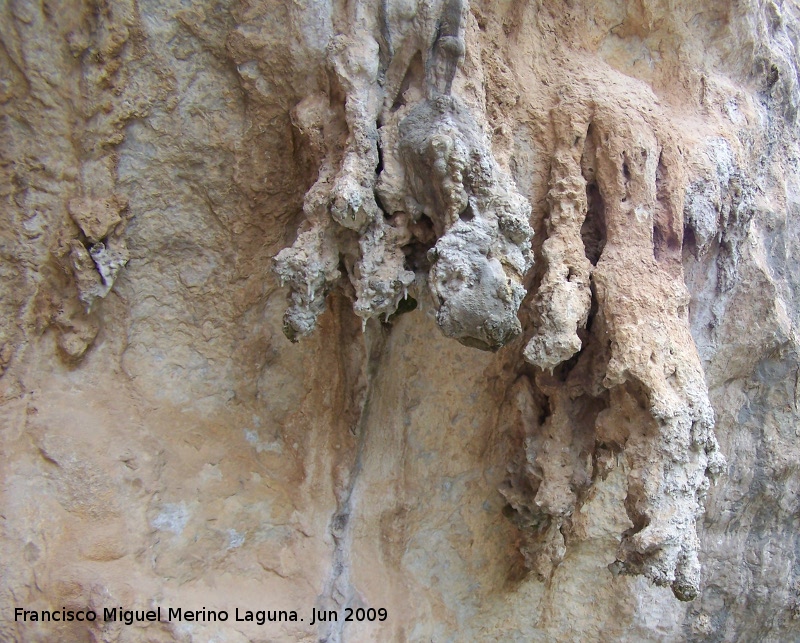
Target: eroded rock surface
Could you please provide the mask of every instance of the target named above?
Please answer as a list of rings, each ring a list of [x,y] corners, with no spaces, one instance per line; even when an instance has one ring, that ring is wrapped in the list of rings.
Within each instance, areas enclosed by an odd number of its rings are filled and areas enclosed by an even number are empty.
[[[285,317],[286,334],[292,339],[310,334],[323,307],[321,302],[340,277],[338,261],[343,260],[355,294],[354,311],[364,320],[393,316],[415,282],[414,271],[406,269],[405,255],[414,252],[414,245],[436,243],[424,259],[432,265],[427,278],[438,309],[437,320],[445,335],[488,350],[499,348],[522,331],[516,315],[525,293],[521,283],[530,263],[530,206],[492,156],[481,124],[462,101],[451,95],[453,81],[465,51],[463,25],[467,5],[455,0],[422,4],[403,15],[382,13],[371,18],[380,23],[383,51],[371,33],[358,29],[352,37],[339,36],[329,45],[328,56],[332,76],[344,93],[344,104],[321,105],[324,99],[302,102],[297,111],[301,132],[319,132],[331,127],[322,120],[343,111],[346,134],[329,137],[318,180],[305,197],[306,220],[293,246],[276,256],[276,271],[291,287],[292,304]],[[392,87],[391,79],[405,63],[402,85]],[[343,153],[340,149],[341,135],[347,137]]]
[[[799,11],[794,2],[666,2],[496,2],[437,0],[383,2],[109,1],[65,2],[10,2],[0,8],[0,188],[0,480],[0,639],[12,641],[305,641],[556,640],[683,641],[794,640],[800,632],[798,390],[800,151],[797,134]],[[303,622],[18,623],[5,618],[14,608],[45,609],[165,606],[216,609],[297,609]],[[310,623],[312,609],[387,608],[387,621]]]
[[[541,249],[548,265],[535,298],[539,324],[525,351],[525,359],[549,372],[575,356],[573,363],[560,368],[557,379],[541,374],[536,380],[549,399],[551,418],[544,431],[553,436],[540,445],[532,461],[543,473],[533,504],[563,531],[597,474],[596,448],[622,452],[629,465],[626,511],[632,526],[623,535],[615,570],[642,573],[660,585],[671,585],[678,599],[690,600],[698,596],[700,581],[696,520],[702,513],[707,486],[725,467],[713,432],[714,415],[699,358],[689,330],[688,295],[684,285],[680,251],[683,244],[682,208],[675,184],[683,175],[682,162],[672,141],[660,144],[660,132],[668,130],[664,117],[638,118],[621,97],[599,98],[599,89],[588,102],[575,95],[553,112],[557,150],[550,180],[548,238]],[[559,444],[569,448],[569,435],[584,423],[594,424],[594,443],[583,437],[589,465],[559,455]],[[596,201],[590,214],[587,193]],[[595,407],[593,415],[585,416],[587,405]]]

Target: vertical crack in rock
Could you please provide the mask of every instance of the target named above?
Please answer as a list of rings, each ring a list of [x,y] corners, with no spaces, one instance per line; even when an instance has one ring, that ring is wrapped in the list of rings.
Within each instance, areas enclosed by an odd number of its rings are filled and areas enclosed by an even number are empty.
[[[699,359],[687,324],[688,297],[679,258],[682,244],[682,203],[665,195],[675,194],[681,161],[674,147],[659,143],[655,125],[612,104],[599,104],[587,114],[572,106],[556,110],[552,116],[558,140],[550,178],[548,237],[542,249],[547,268],[533,306],[539,326],[525,350],[525,359],[541,369],[535,383],[547,396],[551,414],[541,426],[538,442],[528,455],[529,467],[538,480],[528,513],[546,516],[546,524],[569,528],[569,519],[581,506],[580,492],[597,474],[599,448],[623,451],[628,467],[628,487],[625,505],[632,527],[624,533],[612,571],[643,574],[659,585],[670,585],[678,599],[691,600],[698,594],[700,576],[696,527],[708,481],[721,471],[723,463],[713,431],[714,416]],[[603,204],[604,244],[594,267],[581,234],[588,212],[586,176],[597,186],[592,200]],[[560,562],[562,537],[551,528],[540,539],[539,553],[549,551],[550,565]],[[587,329],[593,290],[596,294],[596,313],[591,328]],[[588,425],[595,435],[590,440],[580,429]],[[599,408],[595,402],[607,397],[609,403]],[[512,508],[523,505],[516,496]],[[567,361],[577,354],[575,365]]]
[[[320,610],[334,609],[342,616],[344,608],[350,605],[355,595],[355,589],[351,583],[350,576],[352,541],[352,516],[354,512],[357,495],[356,489],[362,469],[365,445],[368,436],[366,430],[372,392],[386,341],[386,331],[382,328],[377,328],[375,337],[369,329],[365,334],[365,340],[367,345],[366,388],[355,428],[357,443],[355,457],[344,487],[337,491],[337,508],[331,518],[329,530],[334,544],[330,577],[318,601]],[[345,622],[340,620],[320,624],[320,642],[325,643],[340,643],[344,640],[343,633]]]
[[[468,345],[495,350],[522,332],[517,312],[525,293],[521,280],[532,263],[530,251],[530,206],[494,159],[480,123],[462,101],[451,94],[454,78],[465,51],[463,22],[467,9],[462,0],[447,0],[439,6],[423,4],[413,10],[383,9],[384,23],[375,38],[364,30],[334,38],[327,51],[332,85],[344,93],[344,108],[337,95],[308,97],[295,110],[295,124],[321,151],[319,178],[306,195],[304,209],[306,219],[293,246],[277,254],[275,271],[290,288],[291,304],[285,316],[285,332],[292,341],[311,333],[324,306],[325,295],[341,280],[340,258],[354,290],[354,312],[364,320],[376,317],[389,318],[415,288],[416,274],[407,268],[405,248],[426,241],[419,230],[423,217],[431,219],[437,241],[426,257],[431,265],[427,278],[438,313],[437,320],[444,333]],[[379,64],[387,49],[392,53],[385,71]],[[340,127],[327,124],[338,111],[342,114]],[[385,43],[382,51],[376,38]]]

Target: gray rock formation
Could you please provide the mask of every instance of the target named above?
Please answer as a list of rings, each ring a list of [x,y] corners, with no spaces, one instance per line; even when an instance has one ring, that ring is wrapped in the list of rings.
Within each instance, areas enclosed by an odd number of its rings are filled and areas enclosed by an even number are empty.
[[[530,206],[492,156],[481,126],[459,99],[451,95],[453,81],[465,50],[462,22],[466,8],[461,1],[447,0],[441,7],[422,5],[406,16],[381,15],[385,54],[369,31],[356,30],[353,36],[337,36],[327,50],[331,77],[344,92],[343,105],[336,96],[302,102],[295,117],[303,132],[324,132],[335,113],[344,114],[344,126],[324,143],[309,141],[313,148],[327,147],[315,185],[307,192],[304,207],[306,221],[293,245],[276,256],[276,270],[282,281],[291,285],[292,304],[285,317],[285,332],[292,339],[309,334],[314,328],[325,297],[340,277],[338,262],[343,259],[356,297],[354,311],[365,321],[377,316],[385,320],[395,313],[415,282],[414,272],[405,268],[405,252],[412,253],[415,245],[431,243],[422,219],[432,226],[436,242],[425,258],[432,264],[427,278],[438,310],[437,320],[444,333],[467,344],[495,350],[522,332],[517,312],[525,294],[521,282],[530,265]],[[408,64],[399,88],[389,83],[395,61]],[[420,31],[433,35],[433,43],[419,41]],[[424,25],[408,29],[410,20],[421,20]],[[416,89],[417,102],[406,96]],[[379,193],[382,208],[374,197]]]

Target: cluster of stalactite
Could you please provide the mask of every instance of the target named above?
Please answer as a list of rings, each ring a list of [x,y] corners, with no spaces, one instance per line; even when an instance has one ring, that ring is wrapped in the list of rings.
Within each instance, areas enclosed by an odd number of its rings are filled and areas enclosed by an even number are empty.
[[[544,269],[529,312],[533,330],[523,353],[534,375],[523,375],[513,386],[508,417],[517,417],[526,440],[525,464],[503,491],[527,537],[525,552],[531,568],[543,576],[564,556],[566,533],[590,486],[624,453],[628,483],[625,507],[632,527],[622,535],[614,571],[644,574],[687,601],[697,595],[700,579],[696,522],[709,481],[723,466],[713,431],[714,417],[687,318],[688,297],[681,266],[683,226],[681,160],[657,114],[642,115],[617,98],[590,97],[573,96],[551,111],[556,144],[551,153],[548,207],[540,258]],[[312,332],[330,290],[343,285],[350,292],[359,318],[387,320],[428,291],[442,332],[469,346],[495,350],[523,332],[518,313],[526,293],[522,280],[532,265],[530,205],[494,157],[483,127],[487,119],[453,93],[453,82],[465,52],[464,25],[468,9],[461,0],[419,1],[414,10],[386,9],[353,21],[359,29],[335,38],[327,49],[330,85],[338,91],[308,97],[295,108],[292,120],[319,161],[319,175],[304,201],[305,220],[293,245],[276,255],[276,272],[290,290],[291,304],[284,317],[286,335],[293,341]],[[538,404],[544,413],[525,411]]]

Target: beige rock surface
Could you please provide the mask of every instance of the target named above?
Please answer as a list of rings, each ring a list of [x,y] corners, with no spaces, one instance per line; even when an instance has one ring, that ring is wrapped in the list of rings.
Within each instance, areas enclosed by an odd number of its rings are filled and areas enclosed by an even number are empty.
[[[96,2],[10,0],[0,6],[0,481],[0,641],[685,641],[794,640],[800,633],[799,513],[800,317],[799,6],[794,2],[602,2],[395,0],[386,3],[105,0]],[[118,607],[229,610],[227,622],[15,623],[13,609],[98,609]],[[343,609],[387,608],[386,621],[310,623],[312,609]],[[297,610],[302,622],[235,622],[235,608]]]

